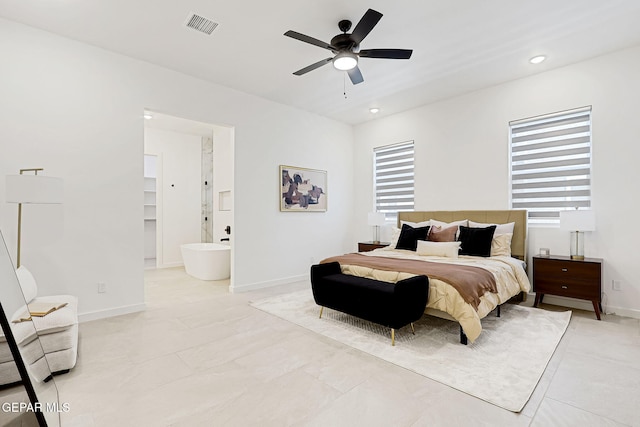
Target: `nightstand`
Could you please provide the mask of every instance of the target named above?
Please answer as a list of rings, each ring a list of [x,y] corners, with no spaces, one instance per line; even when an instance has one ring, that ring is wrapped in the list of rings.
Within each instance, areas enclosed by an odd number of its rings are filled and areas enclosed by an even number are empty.
[[[390,245],[390,242],[377,242],[369,241],[367,242],[359,242],[358,245],[358,252],[366,252],[371,251],[375,249],[382,248]]]
[[[568,256],[561,256],[552,255],[548,256],[533,256],[533,284],[536,294],[534,307],[541,303],[545,294],[588,300],[592,302],[597,319],[600,320],[601,304],[602,259],[596,258],[585,258],[581,260],[572,259]]]

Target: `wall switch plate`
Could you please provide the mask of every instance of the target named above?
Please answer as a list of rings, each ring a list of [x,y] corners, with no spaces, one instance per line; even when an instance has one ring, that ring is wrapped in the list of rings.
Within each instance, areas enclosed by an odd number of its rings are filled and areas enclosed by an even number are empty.
[[[107,287],[105,282],[98,282],[98,293],[106,293],[107,291]]]
[[[612,280],[612,289],[616,291],[621,291],[621,282],[617,280]]]

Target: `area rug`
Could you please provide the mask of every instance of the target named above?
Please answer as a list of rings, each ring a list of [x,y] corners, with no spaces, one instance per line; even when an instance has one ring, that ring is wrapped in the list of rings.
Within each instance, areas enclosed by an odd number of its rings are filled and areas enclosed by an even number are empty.
[[[503,305],[500,319],[493,312],[482,320],[483,332],[477,341],[466,346],[459,343],[459,325],[454,322],[426,315],[415,324],[415,336],[407,326],[396,332],[396,346],[390,346],[390,329],[326,308],[321,319],[318,318],[319,307],[315,304],[310,289],[250,302],[252,306],[360,350],[513,412],[520,412],[528,401],[569,324],[571,312],[553,312],[510,304]]]

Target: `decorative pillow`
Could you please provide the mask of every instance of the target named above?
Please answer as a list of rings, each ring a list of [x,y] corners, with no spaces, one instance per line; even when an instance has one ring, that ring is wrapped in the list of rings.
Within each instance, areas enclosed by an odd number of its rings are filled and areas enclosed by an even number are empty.
[[[511,249],[512,233],[505,233],[507,234],[494,235],[491,244],[491,249],[490,256],[511,256]]]
[[[438,242],[456,242],[456,235],[458,231],[458,226],[452,226],[444,229],[440,226],[432,226],[429,233],[428,238],[429,241]]]
[[[400,229],[396,227],[392,227],[391,232],[391,234],[390,245],[382,249],[389,250],[394,250],[396,247],[400,234],[401,230]]]
[[[16,270],[16,275],[22,290],[25,300],[27,304],[37,297],[37,285],[35,280],[33,276],[27,269],[27,268],[22,265]]]
[[[513,234],[514,230],[515,222],[508,223],[502,224],[484,223],[480,223],[469,221],[469,227],[474,228],[484,228],[493,225],[497,226],[495,231],[494,236],[506,234],[510,233]]]
[[[476,228],[482,228],[493,225],[496,225],[496,230],[493,238],[492,245],[491,256],[497,256],[502,255],[511,256],[511,242],[514,230],[515,222],[500,224],[476,223],[478,222],[469,221],[469,227]],[[499,236],[503,236],[505,235],[509,235],[508,241],[503,238],[498,242],[497,240]],[[494,249],[499,247],[501,249]]]
[[[466,255],[488,257],[491,255],[491,247],[493,236],[495,232],[496,226],[494,225],[484,228],[473,228],[462,226],[460,226],[460,234],[458,239],[461,243],[461,248],[460,255]]]
[[[418,255],[427,256],[437,256],[454,258],[458,258],[458,255],[461,244],[461,242],[452,241],[450,242],[445,242],[423,241],[417,241],[417,249],[416,251]]]
[[[400,223],[401,226],[405,224],[409,225],[414,228],[418,228],[428,226],[432,225],[431,224],[429,220],[427,221],[418,222],[418,223],[407,221],[402,220]]]
[[[414,228],[406,224],[405,223],[402,227],[398,241],[396,245],[396,249],[403,249],[407,250],[416,251],[417,245],[417,240],[426,240],[430,227],[427,226],[425,227]]]
[[[457,226],[468,226],[468,219],[455,221],[448,223],[432,219],[430,221],[430,225],[433,226],[440,226],[444,228],[448,228],[448,227],[456,225]]]

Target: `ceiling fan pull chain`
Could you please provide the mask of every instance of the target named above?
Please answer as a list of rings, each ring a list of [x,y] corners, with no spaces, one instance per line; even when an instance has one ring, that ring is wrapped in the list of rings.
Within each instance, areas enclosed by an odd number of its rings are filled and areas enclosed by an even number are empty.
[[[346,88],[346,73],[343,73],[343,90],[344,98],[347,99]]]

